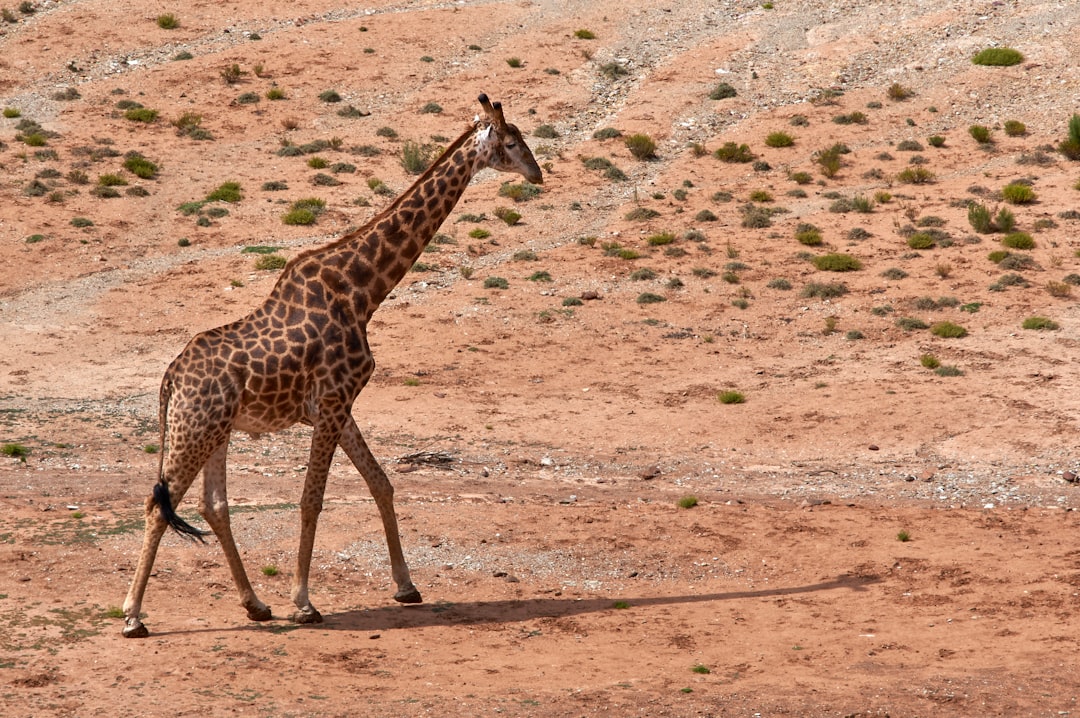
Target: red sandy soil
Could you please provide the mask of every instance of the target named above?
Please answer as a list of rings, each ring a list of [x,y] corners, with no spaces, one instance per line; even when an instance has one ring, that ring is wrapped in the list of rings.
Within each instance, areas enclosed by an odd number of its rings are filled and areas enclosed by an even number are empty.
[[[12,7],[0,27],[0,106],[20,113],[0,120],[0,440],[12,455],[0,458],[0,713],[5,715],[514,716],[1063,716],[1079,711],[1080,487],[1076,483],[1080,166],[1057,152],[1080,93],[1080,9],[1061,2],[734,2],[375,2],[360,8],[329,0],[288,4],[74,0]],[[477,112],[480,91],[502,101],[546,170],[542,194],[519,204],[499,194],[506,177],[484,172],[440,231],[445,234],[375,315],[369,333],[379,367],[353,413],[394,482],[405,551],[425,604],[397,606],[375,508],[344,456],[334,464],[315,550],[311,597],[327,621],[299,628],[287,621],[308,430],[233,439],[229,468],[234,528],[250,576],[277,618],[262,625],[246,620],[219,549],[165,538],[144,604],[149,639],[123,640],[117,618],[142,542],[142,507],[157,469],[157,388],[163,370],[193,333],[239,318],[259,304],[277,278],[243,248],[269,244],[287,258],[362,224],[414,180],[399,161],[405,141],[446,145]],[[1012,251],[1011,268],[990,261],[1004,234],[974,232],[969,203],[1010,209],[1035,248]],[[206,227],[178,209],[229,180],[241,184],[243,200],[203,206]],[[608,126],[656,140],[656,159],[635,160],[622,140],[592,137]],[[316,226],[283,225],[289,203],[310,196],[328,203]],[[995,44],[1019,49],[1025,61],[1011,67],[975,66],[972,55]],[[743,227],[744,209],[755,191],[770,193],[771,227]],[[820,272],[808,259],[832,251],[857,257],[859,271]],[[746,143],[762,164],[723,163],[711,154],[727,142]],[[836,176],[824,178],[814,156],[839,141],[849,149]],[[897,325],[900,318],[962,324],[962,339]],[[1000,190],[1015,179],[1030,183],[1036,202],[1007,206]],[[143,180],[122,168],[131,150],[159,165],[157,176]],[[213,139],[182,137],[172,122],[194,112]],[[90,193],[107,172],[127,179],[115,199]],[[914,228],[939,230],[935,248],[912,250],[906,242]],[[159,111],[152,124],[125,120],[122,100]],[[806,295],[810,283],[844,283],[848,293],[830,299]],[[877,197],[870,212],[834,211],[837,200]],[[301,156],[279,156],[280,148],[326,140],[330,146]],[[26,118],[50,133],[40,148],[24,143]],[[909,166],[929,169],[933,181],[908,185],[897,178]],[[626,173],[616,181],[582,161],[600,156]],[[802,223],[821,229],[821,247],[795,241]],[[995,141],[984,148],[967,133],[973,123],[990,127]],[[1054,320],[1057,330],[1022,329],[1032,315]],[[959,372],[943,377],[922,364],[924,354]],[[794,136],[791,148],[764,144],[778,130]],[[522,214],[512,227],[494,217],[502,206]],[[720,81],[736,89],[736,97],[708,99]],[[886,96],[895,82],[913,93],[904,101]],[[158,28],[160,14],[175,13],[178,29]],[[742,392],[744,403],[720,403],[723,391]],[[639,207],[658,213],[645,221],[626,218]],[[244,74],[231,85],[222,76],[235,63]],[[489,276],[506,278],[508,289],[484,288]],[[1006,135],[1008,120],[1024,122],[1026,133]],[[866,123],[834,121],[860,111]]]

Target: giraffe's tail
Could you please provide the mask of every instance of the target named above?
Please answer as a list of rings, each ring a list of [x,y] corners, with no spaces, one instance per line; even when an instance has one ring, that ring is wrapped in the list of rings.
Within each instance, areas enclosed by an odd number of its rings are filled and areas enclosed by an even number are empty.
[[[168,407],[172,392],[172,384],[167,373],[162,383],[159,398],[159,450],[158,477],[152,492],[154,502],[158,505],[162,517],[173,530],[184,538],[205,543],[203,536],[208,535],[208,531],[201,530],[189,524],[177,514],[173,506],[167,481],[164,472],[164,461]]]
[[[209,535],[208,531],[199,529],[191,525],[178,515],[172,505],[168,486],[163,480],[159,480],[153,487],[153,497],[159,508],[162,517],[174,531],[184,538],[206,543],[202,536]]]

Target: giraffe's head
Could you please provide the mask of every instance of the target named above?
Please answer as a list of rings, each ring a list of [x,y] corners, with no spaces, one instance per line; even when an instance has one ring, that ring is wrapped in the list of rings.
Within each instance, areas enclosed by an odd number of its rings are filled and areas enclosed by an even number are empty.
[[[480,120],[478,135],[478,144],[485,157],[486,166],[501,171],[518,173],[533,184],[541,184],[543,180],[542,172],[526,143],[520,131],[515,125],[507,123],[504,118],[501,103],[491,103],[486,94],[481,94],[478,98],[485,112],[486,120]]]

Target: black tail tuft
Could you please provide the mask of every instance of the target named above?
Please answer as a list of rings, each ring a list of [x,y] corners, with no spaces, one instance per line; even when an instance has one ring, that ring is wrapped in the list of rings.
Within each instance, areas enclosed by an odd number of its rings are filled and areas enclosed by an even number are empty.
[[[202,543],[206,543],[202,536],[209,535],[208,531],[201,530],[189,524],[178,515],[173,508],[167,484],[161,481],[154,485],[153,492],[154,501],[158,504],[162,516],[173,530],[181,536],[190,540],[197,540]]]

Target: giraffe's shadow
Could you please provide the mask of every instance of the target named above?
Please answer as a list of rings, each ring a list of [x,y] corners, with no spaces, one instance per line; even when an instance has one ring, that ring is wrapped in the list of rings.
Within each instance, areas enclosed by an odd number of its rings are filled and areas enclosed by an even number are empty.
[[[565,617],[616,610],[620,608],[676,605],[786,596],[824,592],[841,589],[861,591],[880,580],[876,577],[841,575],[832,580],[800,586],[744,591],[668,596],[633,597],[618,595],[602,598],[576,598],[562,597],[453,602],[440,602],[410,606],[388,605],[380,608],[346,611],[325,616],[325,622],[316,626],[322,630],[373,632],[383,630],[462,625],[522,623],[537,619]]]
[[[369,609],[363,609],[324,614],[324,622],[307,626],[290,623],[283,615],[274,615],[270,621],[263,623],[251,623],[230,628],[206,628],[187,630],[155,632],[157,636],[175,635],[206,632],[254,631],[275,633],[303,629],[375,633],[385,630],[433,627],[513,624],[548,618],[555,619],[627,608],[716,602],[810,594],[843,589],[859,592],[882,580],[875,576],[855,576],[843,574],[831,580],[800,586],[689,595],[635,597],[618,595],[602,598],[575,598],[563,597],[427,603],[403,606],[395,604]]]

